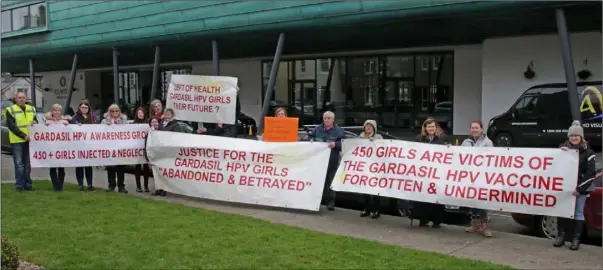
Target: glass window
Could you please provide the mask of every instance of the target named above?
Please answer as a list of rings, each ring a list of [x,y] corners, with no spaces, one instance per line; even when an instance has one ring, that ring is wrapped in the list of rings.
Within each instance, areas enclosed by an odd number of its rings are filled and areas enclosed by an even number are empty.
[[[414,76],[414,61],[412,56],[403,57],[397,56],[388,56],[386,59],[387,63],[387,67],[386,74],[387,77],[410,77]]]
[[[34,5],[30,6],[31,25],[29,26],[32,28],[41,27],[46,25],[46,8],[44,3]]]
[[[515,110],[518,115],[523,116],[527,116],[535,113],[536,111],[536,107],[538,103],[538,96],[524,96],[523,98],[519,100],[515,106]]]
[[[329,72],[330,64],[330,60],[328,59],[321,59],[319,60],[320,66],[320,72]]]
[[[427,71],[429,68],[429,57],[421,57],[419,58],[420,60],[420,66],[422,71]]]
[[[18,8],[12,10],[12,30],[14,31],[31,28],[30,27],[30,23],[29,8],[30,7],[27,6]]]
[[[9,11],[2,11],[0,17],[1,15],[1,32],[3,33],[12,31],[11,30],[11,25],[12,21],[11,18],[11,12]]]

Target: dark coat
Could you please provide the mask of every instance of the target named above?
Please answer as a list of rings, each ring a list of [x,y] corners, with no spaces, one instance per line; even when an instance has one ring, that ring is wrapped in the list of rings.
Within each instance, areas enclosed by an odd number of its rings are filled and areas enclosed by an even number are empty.
[[[448,144],[448,142],[446,136],[443,134],[442,134],[438,137],[439,136],[434,136],[430,142],[429,137],[425,136],[419,135],[415,138],[415,141],[418,142],[433,144],[442,145]]]
[[[324,142],[333,141],[335,142],[335,147],[331,149],[330,157],[328,167],[328,169],[335,169],[338,167],[339,163],[341,147],[341,140],[344,138],[345,134],[344,130],[338,126],[334,124],[332,128],[328,129],[329,130],[325,129],[324,124],[317,125],[315,128],[309,135],[314,141]]]
[[[591,192],[595,190],[595,185],[594,183],[596,175],[596,156],[594,151],[588,147],[586,143],[580,146],[576,146],[572,145],[568,141],[562,145],[571,149],[577,149],[579,152],[579,164],[576,191],[582,195],[587,195]]]

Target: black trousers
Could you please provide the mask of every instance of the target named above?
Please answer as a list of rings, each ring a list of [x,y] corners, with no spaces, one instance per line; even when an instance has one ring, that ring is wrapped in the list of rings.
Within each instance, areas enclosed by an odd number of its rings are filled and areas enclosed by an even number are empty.
[[[142,174],[144,181],[144,188],[148,188],[148,183],[151,172],[150,173],[150,168],[148,164],[139,164],[135,165],[135,175],[136,185],[139,190],[141,188],[141,184],[140,179]]]
[[[380,196],[365,194],[364,195],[364,199],[365,207],[366,211],[371,212],[379,212],[380,204]]]
[[[124,169],[122,165],[119,165],[115,166],[106,166],[107,172],[109,189],[114,189],[116,186],[121,189],[126,187],[125,186],[124,182],[125,174]]]
[[[413,209],[413,215],[419,219],[421,223],[427,223],[431,221],[435,224],[441,224],[443,220],[445,213],[445,206],[440,204],[421,202],[415,202]]]
[[[334,203],[336,195],[336,192],[330,188],[331,185],[335,174],[337,170],[337,166],[329,166],[327,170],[327,172],[325,180],[325,185],[323,191],[323,199],[326,204],[333,203]]]

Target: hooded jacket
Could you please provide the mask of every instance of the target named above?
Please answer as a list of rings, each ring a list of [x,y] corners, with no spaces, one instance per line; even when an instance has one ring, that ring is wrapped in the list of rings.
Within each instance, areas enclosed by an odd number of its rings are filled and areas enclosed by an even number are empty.
[[[374,120],[366,120],[363,126],[363,132],[361,133],[359,137],[362,138],[366,138],[383,139],[383,137],[379,134],[377,132],[377,122]],[[368,124],[372,125],[373,129],[373,133],[371,134],[366,134],[364,131],[365,128],[367,124]]]
[[[51,111],[44,114],[45,118],[45,124],[59,124],[68,125],[70,122],[72,118],[72,117],[68,115],[64,115],[59,118],[53,118]]]
[[[567,147],[571,149],[576,149],[579,153],[579,164],[576,191],[582,195],[587,195],[596,189],[596,187],[594,183],[596,175],[596,156],[593,150],[588,147],[586,143],[582,145],[572,145],[568,140],[560,147]]]

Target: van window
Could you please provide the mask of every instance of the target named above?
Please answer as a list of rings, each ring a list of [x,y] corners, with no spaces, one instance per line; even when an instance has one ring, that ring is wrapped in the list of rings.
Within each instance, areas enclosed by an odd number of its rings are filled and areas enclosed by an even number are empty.
[[[514,108],[515,108],[515,113],[520,116],[527,116],[532,115],[537,113],[538,97],[539,96],[523,96],[516,104]]]

